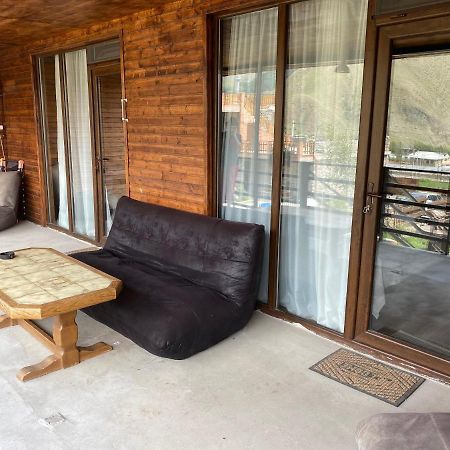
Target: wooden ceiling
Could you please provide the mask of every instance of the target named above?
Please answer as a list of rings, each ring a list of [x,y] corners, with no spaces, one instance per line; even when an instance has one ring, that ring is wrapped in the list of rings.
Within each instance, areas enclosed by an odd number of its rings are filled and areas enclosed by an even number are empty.
[[[89,26],[97,23],[104,22],[163,4],[169,0],[0,0],[0,48],[22,45],[31,41]]]

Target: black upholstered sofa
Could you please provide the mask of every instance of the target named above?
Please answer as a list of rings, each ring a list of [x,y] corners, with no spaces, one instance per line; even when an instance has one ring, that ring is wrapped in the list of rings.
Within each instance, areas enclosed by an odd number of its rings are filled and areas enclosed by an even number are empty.
[[[79,260],[121,279],[124,287],[117,300],[101,304],[84,310],[87,314],[122,334],[153,354],[174,359],[184,359],[212,346],[236,332],[247,324],[255,308],[258,280],[263,252],[264,227],[260,225],[237,223],[143,203],[122,196],[118,204],[111,232],[103,249],[74,255]]]

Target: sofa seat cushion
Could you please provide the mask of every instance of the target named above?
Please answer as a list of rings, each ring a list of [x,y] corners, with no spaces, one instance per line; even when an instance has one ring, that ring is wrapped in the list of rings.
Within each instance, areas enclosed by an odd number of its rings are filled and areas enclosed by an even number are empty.
[[[245,311],[222,294],[210,288],[196,284],[181,275],[159,270],[150,264],[144,264],[132,258],[106,250],[74,254],[75,258],[114,276],[122,280],[124,287],[117,300],[100,304],[84,310],[87,314],[124,335],[148,351],[159,356],[175,359],[184,359],[217,343],[239,330],[249,321],[253,307]]]

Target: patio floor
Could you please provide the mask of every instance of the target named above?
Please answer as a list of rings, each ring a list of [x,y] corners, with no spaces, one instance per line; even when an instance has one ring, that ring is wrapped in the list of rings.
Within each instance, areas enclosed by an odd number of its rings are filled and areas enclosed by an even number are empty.
[[[450,387],[428,380],[398,408],[330,380],[307,369],[313,364],[337,349],[338,345],[315,335],[298,326],[287,323],[257,312],[247,327],[229,339],[210,349],[184,361],[166,360],[147,353],[127,339],[83,314],[79,313],[80,343],[84,346],[100,339],[114,345],[114,351],[76,366],[24,384],[15,379],[16,372],[23,366],[34,363],[48,355],[46,349],[19,327],[0,330],[0,449],[109,449],[353,449],[357,448],[354,437],[356,426],[362,419],[381,412],[450,412]],[[85,243],[27,223],[21,225],[24,234],[20,237],[19,226],[15,233],[14,241],[4,242],[5,233],[0,234],[0,248],[13,249],[19,243],[20,247],[53,245],[65,251],[88,247]],[[56,417],[52,425],[45,419]]]
[[[26,220],[11,228],[0,232],[0,252],[15,250],[22,248],[37,247],[51,247],[65,253],[85,249],[93,246],[86,242],[69,236],[64,233],[48,228],[39,226]]]

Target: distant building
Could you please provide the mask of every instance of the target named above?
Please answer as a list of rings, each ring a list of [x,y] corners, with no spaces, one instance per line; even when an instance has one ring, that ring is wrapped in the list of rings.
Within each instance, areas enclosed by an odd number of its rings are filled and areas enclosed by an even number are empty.
[[[429,151],[415,151],[407,155],[405,159],[407,163],[414,166],[430,168],[437,168],[448,165],[450,164],[450,156],[447,154]]]

